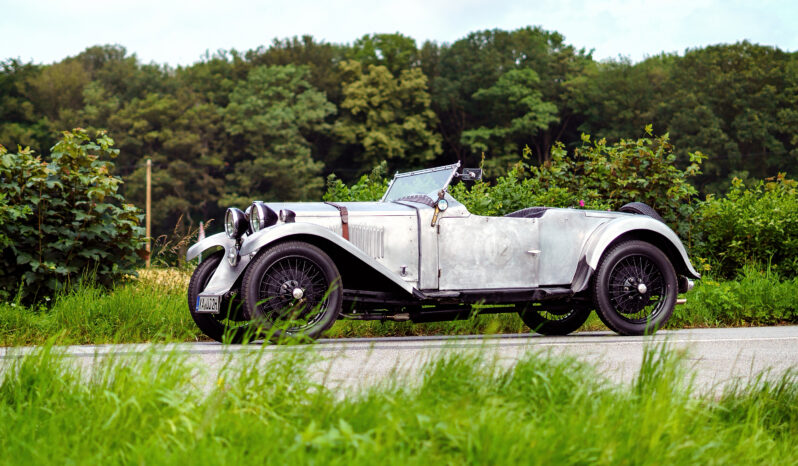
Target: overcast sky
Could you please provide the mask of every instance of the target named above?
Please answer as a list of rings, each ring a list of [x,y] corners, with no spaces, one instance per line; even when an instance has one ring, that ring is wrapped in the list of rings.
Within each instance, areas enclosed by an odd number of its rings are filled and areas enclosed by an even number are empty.
[[[326,2],[309,0],[196,0],[192,1],[158,0],[117,1],[110,0],[0,0],[0,59],[12,57],[39,63],[50,63],[78,53],[90,45],[121,44],[145,62],[190,64],[198,60],[206,50],[231,49],[245,50],[269,43],[274,39],[309,34],[326,42],[349,43],[366,33],[383,32],[400,32],[416,39],[419,45],[426,39],[450,43],[476,30],[499,28],[509,30],[533,24],[562,33],[569,44],[595,50],[594,57],[600,59],[626,56],[636,61],[663,51],[684,53],[684,49],[719,43],[732,43],[745,39],[791,51],[798,49],[798,0],[725,1],[717,0],[614,0],[610,1],[570,0],[403,0],[399,1],[335,0]]]

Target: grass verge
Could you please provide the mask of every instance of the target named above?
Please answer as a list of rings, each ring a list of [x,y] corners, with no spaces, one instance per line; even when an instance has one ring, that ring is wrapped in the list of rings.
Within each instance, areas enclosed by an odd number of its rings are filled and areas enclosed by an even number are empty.
[[[240,364],[230,364],[218,374],[198,375],[198,370],[175,355],[109,358],[80,374],[71,362],[46,349],[15,361],[0,376],[0,463],[139,464],[565,464],[790,464],[798,461],[798,378],[790,373],[773,382],[763,378],[751,384],[733,386],[718,396],[695,396],[678,355],[648,348],[641,371],[632,385],[616,386],[605,381],[589,367],[571,360],[530,353],[511,369],[502,368],[480,353],[451,354],[426,365],[417,384],[399,376],[367,389],[343,393],[311,382],[308,351],[271,352],[271,360],[253,353]]]
[[[109,291],[90,284],[84,284],[67,293],[54,298],[50,307],[25,307],[18,303],[0,303],[0,344],[5,346],[43,343],[51,339],[59,344],[82,344],[191,341],[205,339],[189,315],[185,293],[190,273],[169,269],[142,270],[140,278]],[[798,279],[783,280],[773,273],[747,268],[735,281],[720,281],[709,277],[697,282],[695,289],[686,295],[687,305],[677,306],[668,328],[765,325],[798,322]],[[467,321],[416,324],[405,322],[352,321],[340,320],[327,333],[328,338],[357,337],[520,333],[530,331],[516,314],[482,315]],[[605,330],[594,313],[582,330]]]

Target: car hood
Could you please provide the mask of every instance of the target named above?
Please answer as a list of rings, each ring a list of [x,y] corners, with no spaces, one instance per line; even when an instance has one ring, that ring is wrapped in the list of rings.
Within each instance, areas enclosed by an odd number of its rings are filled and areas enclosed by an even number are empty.
[[[365,216],[408,216],[415,215],[415,209],[408,206],[391,202],[343,202],[334,204],[347,207],[348,215],[352,217]],[[304,218],[335,217],[340,216],[340,212],[335,206],[322,202],[271,202],[265,204],[277,214],[282,210],[289,210],[295,213],[297,219]]]

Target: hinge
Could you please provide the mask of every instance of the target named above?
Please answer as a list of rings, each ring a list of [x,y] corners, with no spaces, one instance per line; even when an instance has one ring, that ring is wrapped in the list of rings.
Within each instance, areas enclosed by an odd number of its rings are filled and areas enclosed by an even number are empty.
[[[437,227],[437,234],[440,235],[440,224],[439,224],[435,227]]]
[[[439,267],[438,272],[438,278],[442,277],[441,276],[441,270]]]

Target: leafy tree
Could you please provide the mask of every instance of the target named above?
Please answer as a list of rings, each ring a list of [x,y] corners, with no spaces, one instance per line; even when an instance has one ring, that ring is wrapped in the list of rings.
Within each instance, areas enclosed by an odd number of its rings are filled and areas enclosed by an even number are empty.
[[[475,32],[449,46],[442,46],[439,53],[440,60],[437,65],[424,63],[424,69],[438,69],[440,74],[432,80],[432,92],[434,108],[441,121],[440,127],[450,158],[473,162],[478,161],[478,154],[473,154],[463,143],[462,132],[471,129],[507,125],[511,117],[498,121],[490,111],[493,102],[471,98],[479,90],[492,88],[502,76],[510,70],[531,69],[539,76],[540,84],[535,88],[540,91],[542,100],[557,105],[557,119],[534,137],[530,136],[527,141],[538,159],[544,161],[548,159],[552,145],[564,137],[578,139],[575,129],[579,125],[573,111],[568,105],[566,84],[580,73],[592,60],[590,55],[564,43],[564,39],[560,34],[537,28],[526,27],[514,31],[490,30]],[[425,59],[431,55],[429,49]]]
[[[400,76],[402,71],[417,67],[419,63],[419,52],[414,39],[399,33],[393,34],[367,34],[356,40],[349,51],[350,58],[361,63],[366,66],[372,65],[385,67],[396,77]]]
[[[360,63],[355,61],[347,61],[340,64],[346,78],[343,92],[345,97],[341,105],[341,113],[335,124],[335,133],[344,143],[356,146],[358,150],[351,163],[358,165],[374,166],[387,159],[392,166],[416,166],[430,161],[441,152],[441,138],[433,129],[436,119],[427,90],[427,80],[420,69],[403,70],[397,79],[385,66],[369,65],[366,73]]]
[[[235,148],[234,156],[227,160],[233,168],[228,175],[222,204],[244,206],[257,199],[302,200],[319,197],[323,183],[320,173],[323,164],[313,159],[309,139],[315,133],[329,131],[330,126],[324,120],[335,111],[335,107],[326,98],[324,94],[313,87],[307,80],[308,67],[285,66],[257,67],[250,72],[246,81],[237,85],[230,97],[230,103],[223,112],[223,122]]]
[[[660,105],[659,117],[667,126],[680,150],[679,155],[685,158],[688,151],[701,150],[709,154],[704,176],[698,181],[723,186],[730,172],[745,171],[758,178],[768,176],[779,170],[792,170],[798,161],[794,135],[798,132],[798,120],[793,105],[798,97],[795,70],[795,56],[771,47],[742,42],[737,44],[712,46],[687,52],[684,57],[674,63],[669,84],[672,92]]]
[[[539,79],[536,73],[529,68],[509,71],[500,77],[496,84],[487,89],[481,89],[474,94],[474,99],[487,102],[494,119],[500,125],[492,127],[482,127],[462,132],[461,141],[477,152],[487,152],[489,156],[486,167],[491,175],[502,175],[516,162],[520,144],[533,138],[541,131],[557,120],[557,108],[554,104],[542,101],[541,93],[538,89]]]
[[[37,110],[29,97],[28,83],[40,72],[40,67],[29,63],[25,64],[16,59],[8,59],[0,63],[0,143],[12,147],[16,144],[38,148],[44,147],[48,138],[49,126],[47,122]]]

